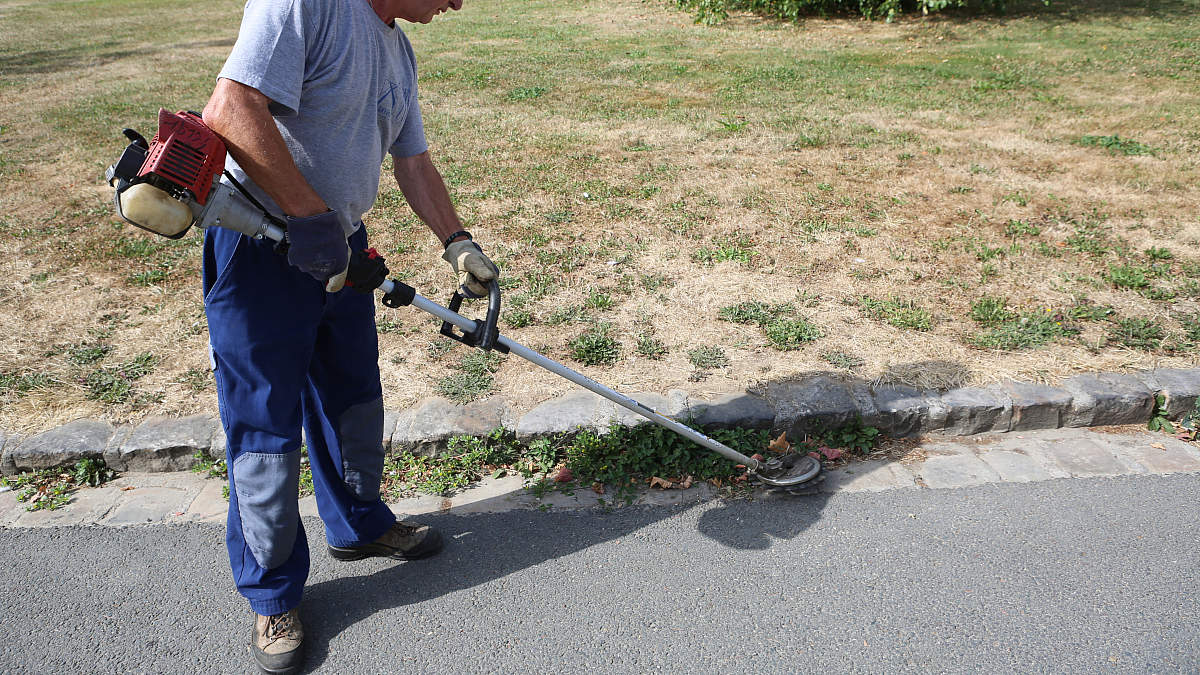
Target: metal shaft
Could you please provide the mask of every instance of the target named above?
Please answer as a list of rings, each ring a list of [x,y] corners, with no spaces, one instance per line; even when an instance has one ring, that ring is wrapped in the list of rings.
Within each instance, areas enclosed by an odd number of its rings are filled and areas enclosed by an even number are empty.
[[[634,399],[605,386],[567,367],[501,335],[496,341],[512,353],[595,393],[647,419],[727,458],[746,467],[752,474],[760,469],[761,463],[677,421],[667,417],[642,404]],[[416,293],[411,304],[418,309],[469,332],[476,330],[476,322],[461,315]],[[278,242],[284,238],[283,230],[273,225],[263,224],[262,235]],[[379,287],[385,294],[391,292],[396,286],[388,279]]]
[[[759,468],[760,463],[697,431],[677,421],[667,417],[631,398],[605,386],[567,367],[501,335],[497,341],[512,353],[595,393],[643,417],[733,461],[745,465],[752,473]],[[413,306],[438,318],[451,323],[466,331],[475,331],[476,322],[460,315],[418,294],[414,297]],[[387,281],[380,287],[386,294],[394,287],[391,281]]]

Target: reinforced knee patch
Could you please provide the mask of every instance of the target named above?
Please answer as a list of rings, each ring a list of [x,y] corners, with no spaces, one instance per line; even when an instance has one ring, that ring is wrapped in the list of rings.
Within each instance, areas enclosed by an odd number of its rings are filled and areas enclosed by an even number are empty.
[[[246,452],[235,459],[231,468],[243,538],[258,564],[267,570],[282,565],[290,557],[297,537],[299,523],[298,484],[300,469],[300,451],[279,454]]]
[[[382,443],[383,425],[383,404],[382,397],[349,407],[339,421],[339,431],[344,481],[352,493],[360,500],[371,501],[378,499],[382,472],[384,451]]]

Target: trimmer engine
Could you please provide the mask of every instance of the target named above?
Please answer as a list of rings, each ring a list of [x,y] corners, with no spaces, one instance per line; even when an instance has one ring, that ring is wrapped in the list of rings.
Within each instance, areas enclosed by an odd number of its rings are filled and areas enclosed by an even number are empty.
[[[138,131],[126,128],[122,133],[131,141],[118,162],[107,169],[106,180],[116,191],[114,201],[118,215],[135,226],[172,239],[181,238],[193,224],[203,228],[213,224],[261,237],[267,224],[279,222],[251,198],[217,181],[225,168],[226,149],[222,140],[206,126],[198,113],[186,111],[172,113],[160,108],[158,130],[149,143]]]

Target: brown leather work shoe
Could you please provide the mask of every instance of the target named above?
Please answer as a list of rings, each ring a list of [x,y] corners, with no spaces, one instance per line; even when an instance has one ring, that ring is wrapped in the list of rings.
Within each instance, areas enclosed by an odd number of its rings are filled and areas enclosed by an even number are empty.
[[[401,560],[413,560],[429,557],[439,552],[442,548],[442,537],[438,531],[428,526],[410,522],[397,521],[390,529],[373,542],[355,547],[328,547],[330,555],[336,559],[344,561],[360,560],[371,557],[385,557]]]
[[[251,647],[255,661],[264,672],[276,675],[284,675],[298,672],[303,660],[302,642],[304,637],[298,607],[284,613],[268,616],[254,614],[253,636]]]

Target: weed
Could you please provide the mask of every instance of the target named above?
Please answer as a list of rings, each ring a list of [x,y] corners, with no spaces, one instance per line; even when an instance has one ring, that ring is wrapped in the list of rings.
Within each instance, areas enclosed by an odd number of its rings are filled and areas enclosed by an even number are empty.
[[[1010,219],[1005,227],[1005,232],[1007,236],[1014,238],[1020,236],[1037,236],[1041,232],[1040,228],[1025,221]]]
[[[227,478],[228,472],[226,461],[224,458],[214,459],[209,458],[201,452],[198,451],[193,454],[193,460],[191,471],[194,473],[204,474],[204,477],[210,479],[218,478],[223,479]]]
[[[660,274],[644,274],[640,276],[640,282],[643,288],[651,292],[656,291],[663,287],[668,287],[674,284],[665,276]]]
[[[1109,337],[1117,343],[1130,348],[1146,351],[1153,351],[1161,346],[1164,336],[1163,327],[1154,320],[1144,318],[1132,317],[1117,320],[1110,328]]]
[[[865,364],[864,360],[856,356],[837,350],[830,350],[820,354],[821,358],[835,367],[848,370],[852,370]]]
[[[207,369],[191,368],[184,372],[176,381],[187,386],[190,391],[197,393],[207,388],[213,381],[210,371]]]
[[[547,92],[547,89],[543,87],[521,87],[512,90],[506,95],[507,100],[513,102],[531,100],[539,98]]]
[[[664,357],[670,351],[665,343],[658,339],[648,335],[642,335],[637,338],[636,351],[638,354],[653,360],[658,360]]]
[[[978,261],[985,262],[1001,257],[1005,256],[1005,249],[1001,247],[993,247],[980,243],[975,248],[975,254]]]
[[[1174,257],[1173,253],[1168,249],[1161,247],[1152,247],[1145,250],[1145,255],[1152,260],[1172,260]]]
[[[1105,277],[1115,288],[1122,288],[1139,289],[1149,286],[1148,269],[1133,265],[1113,265],[1109,267],[1109,272]]]
[[[863,295],[859,302],[860,306],[871,316],[896,327],[921,331],[932,330],[932,316],[930,312],[916,305],[915,301],[892,298],[885,300],[877,300]]]
[[[1086,135],[1079,138],[1076,142],[1079,146],[1104,148],[1114,154],[1123,154],[1128,156],[1143,155],[1157,156],[1158,150],[1132,139],[1121,139],[1119,135],[1103,136]]]
[[[611,334],[612,330],[610,324],[602,323],[591,328],[567,343],[572,357],[586,365],[612,365],[617,361],[620,351],[620,343]]]
[[[440,379],[435,388],[437,392],[455,403],[464,404],[480,398],[490,392],[495,386],[493,375],[499,368],[502,362],[502,357],[496,353],[479,351],[471,351],[460,361],[460,371]]]
[[[83,383],[88,390],[87,397],[93,400],[111,404],[124,403],[133,399],[133,383],[153,370],[159,359],[150,353],[143,353],[130,361],[114,367],[103,367],[92,371],[85,376]]]
[[[752,261],[755,254],[751,247],[750,238],[744,235],[733,235],[715,239],[712,247],[703,247],[692,253],[692,261],[708,265],[721,262],[733,261],[748,266]]]
[[[972,304],[970,316],[974,321],[987,326],[994,326],[1011,320],[1017,315],[1006,308],[1007,302],[1004,298],[989,296],[984,296]]]
[[[588,322],[591,318],[586,309],[582,306],[568,306],[557,309],[545,319],[545,324],[549,326],[556,326],[566,324]]]
[[[879,439],[880,433],[877,428],[864,425],[861,417],[857,417],[854,423],[816,434],[822,444],[830,447],[843,449],[859,455],[866,455],[872,450]]]
[[[763,327],[765,335],[772,346],[781,351],[789,351],[798,349],[805,343],[817,340],[825,335],[819,327],[803,318],[790,318],[780,317],[772,320]]]
[[[1179,320],[1183,327],[1185,332],[1186,339],[1190,341],[1194,344],[1200,346],[1200,312],[1187,315],[1180,316]]]
[[[774,319],[774,313],[766,302],[749,301],[723,307],[718,310],[718,318],[730,322],[744,324],[752,323],[765,324]]]
[[[982,335],[972,338],[970,342],[981,348],[1003,350],[1016,350],[1040,346],[1055,339],[1079,333],[1079,329],[1066,322],[1064,316],[1047,312],[1035,312],[1023,314],[999,324],[992,330]]]
[[[1151,431],[1158,431],[1170,434],[1175,434],[1175,428],[1165,411],[1166,396],[1162,394],[1156,394],[1154,398],[1154,406],[1151,417],[1147,424],[1147,429]]]
[[[610,295],[598,290],[591,290],[585,300],[584,306],[590,309],[601,310],[606,310],[610,309],[614,306],[614,302]]]
[[[735,133],[743,130],[748,126],[748,122],[743,116],[735,116],[737,117],[717,119],[721,126],[722,130],[728,133]]]
[[[687,351],[689,362],[698,368],[703,369],[722,368],[730,365],[730,360],[723,349],[718,346],[702,346]]]
[[[456,347],[459,343],[448,338],[436,338],[427,345],[427,352],[430,357],[434,359],[439,359],[447,354]]]
[[[1107,230],[1095,223],[1087,223],[1076,226],[1075,233],[1066,239],[1066,245],[1074,251],[1099,257],[1107,253],[1111,248]]]
[[[15,393],[19,395],[38,389],[50,388],[58,382],[45,373],[26,373],[20,374],[0,373],[0,396]]]
[[[49,469],[22,473],[16,476],[0,478],[0,484],[16,491],[16,500],[24,504],[27,511],[55,510],[69,503],[71,494],[81,487],[97,487],[117,476],[116,472],[106,467],[105,462],[97,458],[86,458],[80,460],[68,469]]]
[[[68,350],[68,360],[75,365],[89,365],[97,362],[103,359],[112,349],[112,345],[108,344],[101,343],[97,344],[83,344],[73,347]]]
[[[503,319],[510,328],[517,329],[531,325],[533,322],[533,315],[529,310],[523,309],[510,309],[503,314]]]
[[[1059,258],[1063,255],[1060,250],[1045,242],[1036,242],[1033,250],[1044,257],[1053,258]]]
[[[1112,307],[1105,305],[1098,305],[1091,303],[1084,298],[1081,298],[1069,309],[1067,313],[1070,318],[1079,320],[1096,321],[1105,320],[1116,312]]]

